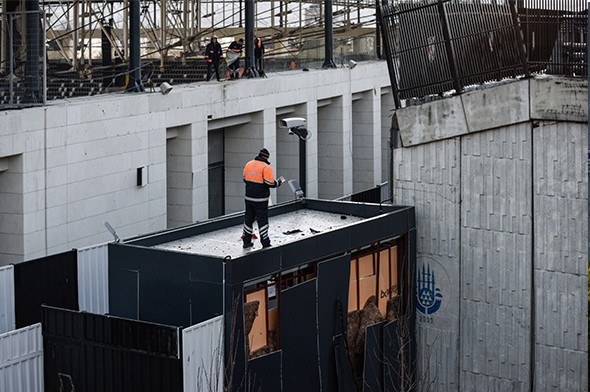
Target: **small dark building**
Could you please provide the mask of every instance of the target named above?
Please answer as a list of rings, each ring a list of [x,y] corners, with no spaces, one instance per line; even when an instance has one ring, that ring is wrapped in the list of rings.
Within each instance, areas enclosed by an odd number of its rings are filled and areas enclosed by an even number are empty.
[[[416,246],[414,207],[305,199],[271,207],[269,211],[272,248],[261,249],[258,239],[253,249],[245,250],[241,247],[242,214],[237,214],[108,245],[108,293],[109,315],[100,315],[51,307],[44,307],[42,314],[45,354],[45,383],[47,391],[59,390],[66,384],[92,391],[108,386],[110,390],[143,391],[221,390],[224,383],[234,391],[366,391],[407,390],[414,379],[414,269]]]

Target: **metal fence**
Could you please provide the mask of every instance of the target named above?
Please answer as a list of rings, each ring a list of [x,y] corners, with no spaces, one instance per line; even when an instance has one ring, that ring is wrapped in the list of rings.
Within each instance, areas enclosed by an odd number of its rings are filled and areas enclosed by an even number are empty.
[[[198,391],[219,392],[223,391],[224,381],[224,368],[223,359],[224,355],[223,336],[223,316],[216,317],[185,329],[182,332],[183,381],[185,392],[194,391]]]
[[[31,391],[40,392],[44,391],[43,345],[41,330],[41,323],[36,324],[16,330],[0,335],[0,391],[21,392],[27,392]]]
[[[545,71],[550,74],[586,77],[588,72],[586,50],[587,46],[588,4],[586,0],[569,0],[565,1],[547,0],[520,0],[518,6],[518,13],[525,41],[528,61],[531,71]]]
[[[579,0],[558,1],[550,0],[521,0],[517,3],[513,0],[480,1],[476,0],[395,0],[388,4],[380,5],[380,19],[389,71],[397,107],[401,107],[401,99],[440,94],[449,91],[461,92],[466,86],[522,75],[528,75],[530,71],[563,74],[570,76],[585,76],[587,72],[586,51],[587,5]]]
[[[44,12],[34,11],[23,11],[19,12],[6,12],[0,13],[0,107],[6,108],[42,105],[46,103],[46,86],[45,24],[46,20]]]

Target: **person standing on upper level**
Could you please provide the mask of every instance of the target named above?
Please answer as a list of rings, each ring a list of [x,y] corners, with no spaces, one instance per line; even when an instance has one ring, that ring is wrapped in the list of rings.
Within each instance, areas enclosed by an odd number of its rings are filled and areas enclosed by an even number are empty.
[[[223,52],[221,46],[218,42],[216,36],[212,36],[210,43],[206,47],[204,55],[207,60],[207,76],[206,81],[209,81],[211,78],[212,67],[214,67],[217,81],[220,81],[219,70],[219,64],[221,59],[223,59]]]

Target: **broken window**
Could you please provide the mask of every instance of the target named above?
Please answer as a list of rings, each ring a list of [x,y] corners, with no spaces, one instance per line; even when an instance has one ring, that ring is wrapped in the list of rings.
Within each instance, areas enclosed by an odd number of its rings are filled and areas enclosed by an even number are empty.
[[[244,318],[247,341],[246,345],[248,358],[250,359],[278,350],[278,322],[279,318],[278,307],[278,294],[275,282],[277,277],[270,277],[251,285],[245,289]]]
[[[351,312],[362,309],[369,298],[375,296],[378,308],[384,318],[387,314],[388,302],[398,296],[398,247],[395,242],[388,242],[379,244],[353,254],[351,258],[351,267],[349,289],[349,299],[348,312]]]
[[[247,353],[250,359],[275,351],[279,348],[279,317],[280,295],[281,291],[315,278],[317,273],[317,267],[315,263],[283,272],[280,276],[269,277],[250,284],[245,290],[244,316]]]

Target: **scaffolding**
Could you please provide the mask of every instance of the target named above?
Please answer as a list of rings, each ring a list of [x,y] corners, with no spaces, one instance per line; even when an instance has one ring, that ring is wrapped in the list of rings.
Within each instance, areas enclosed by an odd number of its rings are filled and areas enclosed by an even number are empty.
[[[68,63],[71,70],[80,70],[109,65],[105,58],[116,64],[129,62],[129,0],[40,0],[40,8],[44,11],[47,21],[46,29],[48,60]],[[226,39],[227,43],[236,37],[244,35],[244,0],[141,0],[141,60],[156,60],[163,69],[167,60],[183,60],[192,56],[198,56],[211,35]],[[324,2],[317,0],[302,0],[296,1],[271,0],[255,2],[255,32],[267,42],[267,55],[271,57],[297,54],[303,48],[309,49],[309,42],[323,39],[323,18]],[[375,32],[375,2],[368,0],[335,0],[333,4],[334,30],[336,37],[352,37],[373,36]],[[16,11],[24,7],[25,0],[2,0],[2,9],[4,13]],[[2,50],[2,71],[6,70],[6,49]]]

